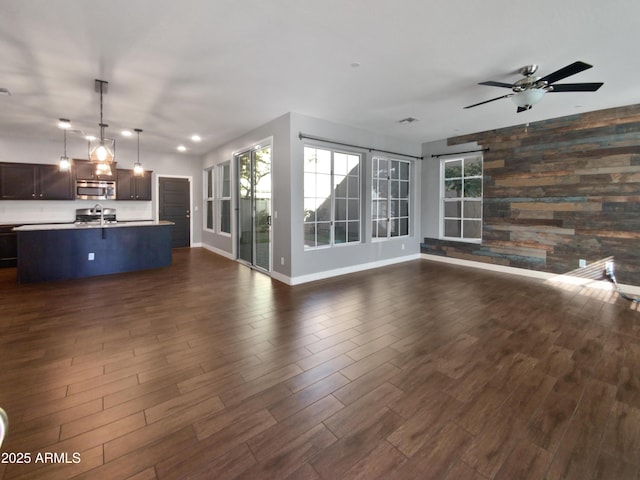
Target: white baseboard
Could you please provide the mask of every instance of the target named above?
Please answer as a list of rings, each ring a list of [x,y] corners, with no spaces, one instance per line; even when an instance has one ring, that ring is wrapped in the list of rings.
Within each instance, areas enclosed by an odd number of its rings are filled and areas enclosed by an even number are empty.
[[[545,280],[552,282],[554,281],[592,287],[611,289],[615,289],[614,285],[610,282],[606,281],[596,281],[589,279],[572,276],[532,270],[522,268],[499,265],[463,259],[454,258],[428,254],[420,254],[422,258],[426,260],[457,265],[516,275]],[[620,289],[625,293],[632,295],[640,295],[640,287],[631,285],[619,284]]]
[[[211,252],[227,258],[231,260],[235,260],[235,259],[231,253],[225,251],[203,243],[199,243],[201,244],[197,245]]]
[[[338,276],[377,268],[394,264],[402,263],[416,260],[421,258],[421,253],[412,255],[362,264],[346,267],[310,274],[293,277],[289,277],[275,272],[270,273],[273,278],[289,285],[297,285]]]

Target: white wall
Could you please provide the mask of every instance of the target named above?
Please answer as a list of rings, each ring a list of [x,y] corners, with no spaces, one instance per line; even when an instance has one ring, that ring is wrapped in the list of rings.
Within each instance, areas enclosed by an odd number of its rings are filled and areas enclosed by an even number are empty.
[[[155,218],[155,202],[157,197],[155,176],[159,175],[193,177],[194,198],[200,198],[202,189],[202,182],[200,165],[201,157],[193,157],[177,154],[159,154],[145,151],[142,140],[140,158],[144,168],[153,171],[152,184],[154,188],[152,202],[136,201],[100,201],[105,208],[116,208],[118,220],[134,220]],[[19,201],[3,200],[0,204],[0,224],[52,223],[63,222],[71,222],[75,220],[75,209],[95,206],[95,201],[78,200],[62,201],[32,200]],[[57,164],[62,151],[62,142],[22,141],[1,138],[0,143],[0,162]],[[128,146],[124,140],[116,145],[116,161],[119,168],[131,169],[137,157],[137,151],[135,145]],[[68,138],[67,155],[72,158],[87,158],[86,140]],[[201,241],[202,221],[200,206],[193,216],[194,243]]]

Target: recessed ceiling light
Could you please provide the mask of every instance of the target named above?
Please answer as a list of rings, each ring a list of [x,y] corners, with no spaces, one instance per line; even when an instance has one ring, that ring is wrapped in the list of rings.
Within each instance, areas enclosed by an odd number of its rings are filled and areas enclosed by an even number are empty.
[[[185,152],[187,150],[185,146],[183,145],[179,145],[177,148],[177,150],[181,152]]]
[[[96,137],[92,135],[88,135],[84,137],[86,138],[85,139],[89,141],[92,141],[96,140]]]
[[[58,124],[58,128],[63,129],[68,129],[71,127],[71,123],[69,119],[60,118]]]
[[[121,133],[121,135],[125,137],[129,137],[132,136],[132,132],[129,130],[123,130]]]
[[[355,61],[357,62],[353,62],[349,65],[353,68],[357,68],[361,66],[360,62]]]
[[[194,142],[199,142],[201,141],[201,137],[199,135],[195,134],[191,136],[191,140]]]

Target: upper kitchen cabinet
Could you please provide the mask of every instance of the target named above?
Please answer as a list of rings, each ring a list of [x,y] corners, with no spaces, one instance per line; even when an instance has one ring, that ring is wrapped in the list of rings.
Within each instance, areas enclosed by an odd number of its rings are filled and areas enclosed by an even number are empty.
[[[135,176],[133,170],[117,169],[117,181],[116,185],[117,191],[116,200],[131,200],[150,201],[152,198],[152,194],[151,171],[144,171],[143,176],[139,177]]]
[[[73,178],[71,172],[60,172],[57,165],[43,164],[2,163],[0,167],[0,198],[4,200],[70,200],[74,199],[73,190]]]
[[[75,178],[78,180],[113,180],[115,177],[116,162],[112,163],[112,175],[96,175],[95,170],[95,164],[87,160],[73,159],[73,168],[75,172]]]

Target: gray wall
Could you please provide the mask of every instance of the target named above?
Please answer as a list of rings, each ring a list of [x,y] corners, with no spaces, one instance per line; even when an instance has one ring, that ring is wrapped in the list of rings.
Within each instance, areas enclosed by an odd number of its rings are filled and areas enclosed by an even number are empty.
[[[474,150],[480,148],[477,143],[473,142],[461,145],[447,146],[447,140],[440,140],[433,142],[422,144],[423,165],[421,181],[422,185],[422,195],[421,200],[422,210],[421,223],[422,229],[421,238],[438,238],[440,234],[440,204],[440,159],[431,156],[433,155],[448,154],[454,154],[460,152]],[[452,155],[445,158],[453,158],[456,156]]]
[[[290,189],[290,144],[289,140],[290,122],[290,115],[286,114],[235,139],[204,156],[202,163],[202,170],[229,161],[231,165],[232,225],[231,231],[235,231],[237,219],[235,215],[237,176],[234,154],[241,152],[265,141],[270,141],[272,146],[272,247],[273,271],[289,277],[291,272],[290,243],[291,204]],[[212,248],[232,258],[236,258],[236,247],[233,237],[219,232],[202,231],[203,244]],[[219,174],[216,168],[215,175]]]
[[[374,242],[370,240],[371,230],[370,219],[371,183],[371,158],[373,154],[367,150],[360,150],[364,157],[363,168],[366,185],[364,189],[363,243],[313,250],[304,250],[303,169],[303,151],[305,143],[297,137],[300,132],[341,142],[400,152],[420,156],[421,146],[389,137],[383,137],[358,129],[294,113],[289,113],[249,132],[206,155],[202,163],[203,170],[227,161],[232,161],[232,212],[236,210],[236,173],[232,155],[267,139],[272,141],[273,222],[272,231],[272,276],[283,281],[293,283],[321,278],[350,269],[354,270],[380,262],[391,262],[419,255],[421,234],[420,221],[420,193],[421,161],[413,161],[411,190],[413,194],[411,232],[410,237]],[[237,256],[233,237],[215,232],[203,231],[202,236],[204,245],[232,258]],[[232,219],[232,232],[235,231],[236,218]]]
[[[410,236],[383,241],[372,241],[370,217],[371,211],[371,157],[377,155],[401,159],[405,157],[360,150],[363,155],[363,169],[365,181],[362,224],[363,228],[362,243],[342,246],[305,250],[303,221],[304,217],[303,198],[303,153],[305,143],[326,146],[331,144],[314,142],[307,140],[302,141],[297,137],[300,132],[311,136],[325,138],[341,142],[420,156],[421,146],[390,137],[384,137],[362,130],[299,114],[291,113],[291,179],[292,218],[291,233],[292,277],[321,278],[323,273],[339,270],[347,271],[351,268],[357,270],[360,265],[394,261],[419,254],[420,248],[420,182],[422,165],[420,160],[412,161],[412,182],[409,189],[413,194]]]

